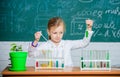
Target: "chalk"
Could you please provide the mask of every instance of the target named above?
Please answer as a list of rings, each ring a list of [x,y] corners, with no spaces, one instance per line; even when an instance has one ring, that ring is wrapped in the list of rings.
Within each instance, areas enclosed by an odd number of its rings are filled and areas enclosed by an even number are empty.
[[[45,37],[45,36],[42,35],[42,31],[38,31],[40,32],[42,37],[43,37],[46,42],[47,40]]]

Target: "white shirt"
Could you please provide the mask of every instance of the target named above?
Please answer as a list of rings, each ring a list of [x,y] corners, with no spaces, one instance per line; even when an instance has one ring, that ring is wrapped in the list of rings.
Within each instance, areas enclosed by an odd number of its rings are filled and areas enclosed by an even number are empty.
[[[81,40],[61,40],[58,46],[57,46],[50,40],[48,40],[48,41],[41,44],[37,47],[36,48],[30,47],[29,48],[28,52],[29,50],[29,56],[32,57],[36,57],[41,56],[40,52],[43,50],[46,50],[44,51],[48,50],[52,51],[51,56],[52,54],[52,58],[61,57],[65,58],[64,59],[64,65],[67,66],[73,66],[71,55],[72,54],[70,54],[72,49],[74,49],[84,47],[88,45],[90,41],[91,37],[93,33],[93,31],[88,31],[88,37],[85,37]]]

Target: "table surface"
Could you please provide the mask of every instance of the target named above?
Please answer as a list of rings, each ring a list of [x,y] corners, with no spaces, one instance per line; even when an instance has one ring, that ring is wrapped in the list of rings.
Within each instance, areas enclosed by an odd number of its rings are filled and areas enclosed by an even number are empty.
[[[16,72],[14,71],[9,71],[8,68],[10,67],[7,67],[2,71],[2,75],[28,75],[26,74],[33,75],[70,75],[68,76],[73,75],[104,75],[108,76],[109,74],[109,76],[114,75],[119,75],[120,77],[120,70],[117,70],[113,69],[110,71],[81,71],[79,67],[66,67],[65,69],[61,70],[57,70],[53,69],[45,70],[46,69],[42,70],[35,70],[35,68],[31,66],[27,67],[27,70],[25,71]]]

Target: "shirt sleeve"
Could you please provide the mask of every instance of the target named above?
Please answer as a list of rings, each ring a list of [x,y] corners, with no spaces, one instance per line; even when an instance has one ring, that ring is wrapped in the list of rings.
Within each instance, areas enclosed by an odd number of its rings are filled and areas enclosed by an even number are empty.
[[[87,38],[86,36],[86,32],[84,38],[80,40],[75,40],[71,41],[71,46],[72,44],[71,49],[75,49],[79,48],[86,47],[89,43],[93,34],[93,31],[88,31],[87,29],[88,33]]]
[[[30,45],[29,44],[28,51],[28,56],[33,58],[42,57],[43,56],[42,49],[44,48],[45,50],[45,45],[44,44],[46,43],[43,43],[41,44],[37,47],[33,47]]]
[[[28,56],[31,57],[35,57],[36,49],[37,48],[29,46],[28,49]]]

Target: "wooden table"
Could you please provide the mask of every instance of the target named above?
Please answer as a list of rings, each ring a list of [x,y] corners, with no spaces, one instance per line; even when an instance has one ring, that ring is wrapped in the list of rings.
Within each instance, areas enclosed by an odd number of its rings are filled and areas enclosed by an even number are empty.
[[[107,77],[120,77],[120,70],[116,70],[106,71],[81,71],[79,67],[67,67],[63,70],[52,70],[54,69],[48,70],[35,70],[34,67],[27,67],[27,71],[17,72],[9,71],[7,66],[2,72],[3,77],[22,77],[20,76],[25,77],[54,77],[52,76],[57,77],[91,77],[89,76],[94,77],[102,77],[100,76]]]

